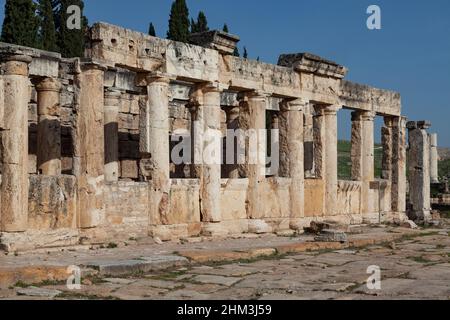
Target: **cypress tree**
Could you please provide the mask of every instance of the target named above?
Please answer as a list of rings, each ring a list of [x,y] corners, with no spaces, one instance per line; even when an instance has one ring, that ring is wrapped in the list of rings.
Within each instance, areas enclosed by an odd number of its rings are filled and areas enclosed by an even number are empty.
[[[56,6],[56,13],[57,19],[56,19],[58,35],[57,38],[57,42],[60,52],[63,57],[82,57],[84,52],[84,38],[85,32],[88,26],[88,19],[83,15],[84,3],[82,0],[56,0],[55,4]],[[67,21],[72,16],[67,13],[67,9],[72,5],[77,5],[81,10],[81,29],[69,29],[67,25]]]
[[[185,0],[175,0],[172,4],[169,22],[169,29],[167,33],[167,38],[171,40],[184,42],[187,43],[189,42],[190,29],[189,12],[188,8],[186,4]]]
[[[208,23],[207,20],[206,16],[203,11],[200,11],[198,15],[196,26],[197,28],[197,32],[204,32],[209,31]]]
[[[248,58],[248,52],[246,47],[244,45],[244,49],[243,58],[246,59]]]
[[[4,19],[1,37],[1,41],[14,44],[32,47],[37,47],[38,25],[38,21],[36,15],[36,6],[32,0],[6,0],[5,7],[5,17]]]
[[[233,55],[236,57],[240,57],[240,53],[238,47],[236,46],[234,50]]]
[[[197,24],[194,19],[191,18],[191,23],[190,21],[191,27],[191,33],[196,33],[198,32],[198,28]]]
[[[155,28],[153,24],[154,23],[150,23],[149,28],[149,35],[152,36],[156,37],[156,33]]]
[[[224,24],[223,28],[223,32],[229,33],[229,29],[227,24]]]
[[[53,8],[51,0],[39,0],[39,5],[38,9],[39,13],[39,42],[40,46],[43,50],[54,51],[58,51],[56,40],[56,30],[53,13]]]

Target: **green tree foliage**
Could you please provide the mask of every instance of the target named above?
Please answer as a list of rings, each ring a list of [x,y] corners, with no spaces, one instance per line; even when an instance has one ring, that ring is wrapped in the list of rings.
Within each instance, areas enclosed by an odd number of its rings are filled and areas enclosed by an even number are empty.
[[[156,37],[156,33],[155,28],[153,24],[154,23],[150,23],[149,28],[149,32],[148,32],[150,36],[152,36]]]
[[[39,31],[39,45],[43,50],[52,51],[58,51],[56,36],[56,26],[55,28],[52,0],[39,0],[38,5]]]
[[[57,44],[63,57],[79,57],[83,56],[84,50],[84,38],[86,30],[88,26],[88,19],[83,15],[84,3],[82,0],[55,0],[55,9],[57,33]],[[81,10],[81,29],[69,29],[67,23],[68,19],[72,17],[72,14],[68,14],[67,9],[72,5],[77,5]]]
[[[175,0],[172,4],[169,22],[169,29],[167,33],[167,38],[171,40],[185,42],[185,43],[189,42],[190,29],[189,12],[188,8],[186,4],[185,0]]]
[[[36,6],[32,0],[6,0],[5,7],[5,17],[4,19],[1,37],[1,41],[14,44],[32,47],[37,47],[38,27],[38,21],[36,15]]]
[[[244,45],[244,50],[243,57],[244,59],[248,59],[248,52],[246,47]]]
[[[227,24],[224,24],[223,28],[223,32],[229,33],[229,29]]]

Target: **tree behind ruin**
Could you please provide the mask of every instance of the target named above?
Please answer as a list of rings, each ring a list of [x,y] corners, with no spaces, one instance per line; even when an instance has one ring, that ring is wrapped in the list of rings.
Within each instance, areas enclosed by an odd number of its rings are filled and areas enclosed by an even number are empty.
[[[58,51],[56,35],[56,28],[54,20],[53,7],[51,0],[39,0],[38,7],[39,31],[38,38],[39,36],[39,45],[41,49],[49,51]]]
[[[83,15],[84,3],[82,0],[55,0],[55,9],[57,37],[57,43],[59,50],[63,57],[79,57],[83,56],[84,48],[84,39],[85,31],[88,26],[88,19]],[[67,8],[72,5],[76,5],[80,7],[82,16],[81,17],[81,29],[76,29],[70,30],[67,26],[67,21],[70,16],[67,12]]]
[[[36,47],[37,43],[38,26],[38,22],[35,14],[36,10],[36,6],[32,0],[6,0],[5,7],[5,17],[4,19],[1,37],[1,41],[9,43],[32,47]]]
[[[175,0],[172,5],[171,10],[169,22],[169,29],[167,33],[167,39],[177,41],[188,43],[189,41],[190,30],[189,11],[187,6],[185,0]]]

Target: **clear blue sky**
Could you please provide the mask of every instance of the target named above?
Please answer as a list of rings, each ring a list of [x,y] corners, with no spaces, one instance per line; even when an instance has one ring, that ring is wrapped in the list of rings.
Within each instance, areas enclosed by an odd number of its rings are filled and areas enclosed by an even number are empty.
[[[450,147],[450,0],[444,0],[280,0],[275,1],[261,0],[187,0],[191,15],[196,17],[199,10],[205,11],[211,28],[222,28],[225,21],[229,26],[231,32],[241,36],[241,48],[244,44],[248,49],[250,58],[260,57],[262,61],[276,63],[279,53],[311,52],[333,60],[350,68],[347,79],[379,87],[398,91],[402,94],[404,113],[411,120],[432,120],[433,130],[440,134],[440,145]],[[165,37],[171,0],[85,0],[86,12],[89,22],[104,21],[147,33],[150,20],[155,24],[158,36]],[[382,12],[382,31],[369,31],[366,26],[366,8],[372,4],[380,5]],[[349,118],[339,122],[340,138],[348,138],[350,133]],[[3,9],[5,0],[1,0],[0,19],[3,20]],[[377,129],[381,126],[378,120]]]

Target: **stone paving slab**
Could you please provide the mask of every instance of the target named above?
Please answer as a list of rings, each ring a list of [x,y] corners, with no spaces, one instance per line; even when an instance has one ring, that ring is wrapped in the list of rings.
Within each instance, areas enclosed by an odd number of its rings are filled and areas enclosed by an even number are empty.
[[[256,291],[260,288],[286,290],[300,290],[302,285],[307,288],[319,287],[326,291],[345,290],[346,286],[363,281],[367,276],[363,267],[368,263],[383,263],[387,276],[392,277],[402,276],[415,268],[424,266],[419,258],[415,260],[410,258],[416,248],[423,250],[438,250],[431,252],[436,263],[449,262],[444,260],[447,247],[440,242],[445,235],[436,235],[443,230],[430,230],[420,231],[389,227],[368,229],[364,234],[349,235],[349,243],[313,242],[311,235],[292,238],[268,236],[260,236],[250,239],[233,239],[185,243],[166,243],[162,245],[131,245],[114,249],[98,249],[68,250],[38,254],[0,257],[0,287],[7,288],[21,282],[34,285],[47,280],[56,281],[65,281],[68,277],[66,265],[78,265],[83,268],[83,277],[90,275],[101,278],[108,277],[98,292],[94,290],[94,294],[107,295],[119,299],[132,297],[131,288],[144,292],[147,287],[152,292],[151,297],[166,296],[179,289],[177,283],[181,283],[185,291],[190,292],[187,288],[196,284],[209,285],[217,285],[223,290],[228,287],[233,287],[241,292]],[[150,274],[151,281],[137,283],[136,279],[121,279],[128,275]],[[384,245],[395,240],[402,241],[397,247],[406,246],[406,251],[390,249]],[[162,278],[153,278],[155,274],[168,272],[177,271]],[[414,247],[418,241],[411,237],[422,236],[420,246]],[[332,279],[331,283],[320,285],[324,278]],[[117,287],[122,290],[119,297],[113,294]],[[218,293],[214,291],[203,290],[202,294]],[[196,289],[201,291],[202,286],[196,285]],[[395,259],[394,254],[403,257]],[[251,297],[257,299],[257,292]],[[354,272],[348,272],[352,269],[358,270]],[[369,244],[372,248],[366,249]]]

